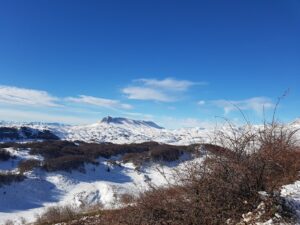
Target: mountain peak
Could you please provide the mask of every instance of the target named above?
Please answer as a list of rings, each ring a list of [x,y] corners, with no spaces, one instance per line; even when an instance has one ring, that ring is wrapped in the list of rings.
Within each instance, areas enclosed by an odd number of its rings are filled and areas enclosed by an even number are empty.
[[[104,117],[101,121],[101,123],[109,123],[113,122],[113,120],[114,118],[110,116],[108,116]]]
[[[104,117],[101,121],[101,123],[109,124],[126,125],[143,126],[159,129],[163,129],[164,128],[151,121],[137,120],[127,119],[129,118],[116,117],[106,116],[108,117]]]

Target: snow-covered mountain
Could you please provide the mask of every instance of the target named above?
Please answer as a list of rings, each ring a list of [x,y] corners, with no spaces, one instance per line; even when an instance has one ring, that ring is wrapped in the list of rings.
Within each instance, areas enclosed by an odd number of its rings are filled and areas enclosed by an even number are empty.
[[[146,127],[153,128],[162,129],[164,128],[151,121],[135,120],[124,118],[118,117],[114,118],[109,116],[106,117],[104,117],[101,121],[101,123],[109,124],[120,125],[125,125],[139,127]]]
[[[47,140],[52,137],[58,137],[63,140],[93,142],[97,143],[108,142],[119,144],[132,143],[139,143],[151,141],[162,143],[177,145],[187,145],[202,142],[210,142],[210,139],[215,131],[215,127],[207,127],[203,128],[196,127],[188,128],[184,128],[173,130],[166,129],[151,121],[135,120],[118,117],[115,118],[108,116],[93,124],[83,125],[70,125],[55,123],[44,123],[34,122],[30,123],[0,122],[0,141],[8,141],[11,139],[3,138],[9,134],[3,133],[8,131],[2,128],[10,128],[19,129],[15,132],[21,134],[20,137],[11,141],[23,139],[25,141],[29,139],[34,139]],[[37,134],[39,131],[41,135],[29,136],[29,137],[23,135],[25,127],[26,128]],[[223,124],[218,126],[218,130],[221,130],[230,132],[231,127]],[[294,128],[300,128],[300,120],[296,120],[288,125]],[[11,136],[18,136],[18,134],[11,134]],[[260,124],[253,127],[259,128]],[[49,135],[42,135],[44,133]]]
[[[55,123],[28,123],[0,122],[0,128],[7,127],[21,129],[25,127],[45,132],[48,131],[59,137],[60,139],[73,141],[78,140],[88,142],[94,142],[98,143],[105,142],[109,142],[121,144],[128,143],[138,143],[150,141],[154,141],[164,143],[180,145],[186,145],[202,141],[207,138],[208,130],[203,128],[184,128],[176,130],[169,130],[162,127],[151,121],[135,120],[120,117],[114,118],[109,116],[104,118],[100,121],[93,124],[85,125],[77,125],[73,126]],[[1,141],[6,141],[4,140],[0,138]]]

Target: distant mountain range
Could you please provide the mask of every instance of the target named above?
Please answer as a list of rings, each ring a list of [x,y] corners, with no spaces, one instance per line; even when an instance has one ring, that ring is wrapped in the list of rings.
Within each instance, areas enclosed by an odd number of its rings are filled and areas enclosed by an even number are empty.
[[[16,141],[39,140],[54,140],[58,139],[74,141],[78,140],[80,141],[100,143],[105,142],[110,142],[119,144],[132,143],[138,143],[152,141],[176,145],[187,145],[195,143],[210,141],[211,134],[214,131],[213,128],[200,128],[196,127],[192,128],[183,128],[175,130],[166,129],[151,121],[135,120],[124,118],[107,116],[100,121],[93,124],[85,125],[70,125],[55,123],[43,123],[39,122],[23,123],[0,121],[0,141]],[[296,120],[289,125],[296,127],[300,127],[300,120]],[[223,130],[228,128],[221,126]]]
[[[93,124],[85,125],[70,125],[55,123],[27,122],[25,123],[0,121],[0,141],[23,141],[39,139],[40,140],[50,140],[58,138],[63,140],[93,142],[99,143],[104,142],[109,142],[121,144],[128,143],[138,143],[152,141],[177,145],[186,145],[198,142],[203,140],[207,131],[203,128],[184,128],[176,130],[169,130],[162,127],[151,121],[136,120],[128,119],[129,118],[113,117],[107,116],[100,121]],[[34,136],[30,135],[23,135],[23,129],[49,134],[47,135],[38,135]]]

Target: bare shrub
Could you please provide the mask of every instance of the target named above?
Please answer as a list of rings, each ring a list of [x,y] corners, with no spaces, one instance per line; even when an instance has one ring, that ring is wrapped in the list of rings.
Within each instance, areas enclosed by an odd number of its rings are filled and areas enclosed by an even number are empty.
[[[133,162],[142,163],[151,160],[165,160],[169,161],[176,160],[181,155],[183,151],[188,151],[186,146],[174,146],[161,144],[154,142],[148,142],[136,144],[124,144],[102,143],[99,144],[95,143],[75,142],[56,140],[49,140],[42,142],[12,143],[0,144],[0,147],[12,147],[20,149],[30,149],[30,155],[41,155],[44,159],[44,164],[40,167],[49,171],[64,170],[81,169],[84,163],[92,163],[96,164],[96,158],[103,157],[108,159],[113,156],[122,155],[124,156],[124,162],[132,161]],[[28,162],[25,166],[29,166]],[[34,165],[38,165],[35,162]]]
[[[120,200],[121,204],[126,205],[133,203],[134,203],[135,199],[135,197],[131,194],[126,193],[122,194],[119,198],[119,202]]]
[[[51,224],[55,223],[64,222],[72,220],[76,218],[78,212],[77,211],[74,207],[68,206],[55,206],[47,208],[43,214],[37,216],[36,224]]]
[[[41,163],[41,161],[34,159],[26,159],[28,160],[23,160],[18,164],[18,168],[21,174],[25,173],[25,172],[33,170],[35,168],[40,167]]]
[[[84,163],[87,162],[92,162],[94,161],[90,160],[83,156],[64,156],[60,157],[57,157],[59,158],[45,160],[43,165],[42,168],[49,172],[58,171],[60,170],[69,171],[76,169],[78,169],[82,171],[84,167]]]
[[[164,161],[174,161],[179,159],[179,158],[183,153],[177,146],[171,147],[167,145],[161,145],[157,146],[150,151],[150,155],[151,159],[155,160],[155,161],[159,160]]]

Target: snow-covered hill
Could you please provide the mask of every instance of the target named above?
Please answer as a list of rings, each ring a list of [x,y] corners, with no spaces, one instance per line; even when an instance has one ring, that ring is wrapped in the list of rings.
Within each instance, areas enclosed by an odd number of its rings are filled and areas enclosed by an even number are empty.
[[[118,207],[118,199],[124,194],[136,195],[147,188],[149,180],[158,186],[167,184],[165,176],[171,177],[172,168],[183,166],[191,158],[185,154],[178,160],[171,162],[167,162],[163,165],[156,163],[148,164],[138,168],[132,163],[122,163],[118,161],[118,157],[111,158],[111,160],[116,160],[119,164],[112,164],[106,159],[101,157],[97,159],[98,164],[85,164],[84,173],[77,170],[70,172],[63,171],[47,172],[45,170],[37,169],[25,173],[27,178],[23,181],[0,186],[0,225],[4,225],[7,220],[11,220],[14,224],[18,225],[22,224],[22,218],[26,219],[27,223],[35,220],[35,215],[43,212],[47,207],[61,205],[69,205],[75,207],[81,207],[99,204],[106,208],[113,208]],[[10,152],[14,157],[5,162],[0,161],[0,172],[18,172],[18,163],[23,160],[34,159],[42,160],[43,157],[29,154],[29,150],[21,149],[7,148],[6,151]],[[198,158],[193,160],[198,162],[202,158]],[[164,175],[159,171],[165,171]]]
[[[45,140],[57,137],[63,140],[91,142],[98,143],[109,142],[118,144],[139,143],[152,141],[174,145],[188,145],[203,142],[212,142],[211,137],[213,137],[216,130],[214,126],[202,127],[197,127],[183,128],[172,130],[164,128],[151,121],[135,120],[119,117],[115,118],[108,116],[93,124],[81,125],[70,125],[55,123],[42,123],[38,122],[24,123],[10,122],[0,121],[0,142],[7,141],[25,141],[35,139]],[[17,139],[2,138],[7,134],[2,135],[1,128],[13,128],[18,129],[17,135],[21,137]],[[232,127],[226,123],[217,125],[217,131],[221,130],[228,133],[232,132]],[[300,129],[300,118],[289,124],[293,129]],[[36,134],[28,137],[24,136],[23,132],[26,128]],[[251,128],[259,129],[263,126],[260,125],[256,125]],[[244,129],[241,127],[236,127],[236,129]],[[40,131],[40,135],[36,135]]]
[[[73,126],[55,123],[26,123],[0,122],[0,127],[8,127],[17,128],[26,127],[42,131],[49,131],[61,139],[74,141],[77,140],[88,142],[109,142],[121,144],[128,143],[138,143],[150,141],[154,141],[168,144],[185,145],[200,142],[207,139],[210,131],[209,129],[201,128],[185,128],[174,130],[165,129],[155,123],[150,121],[134,120],[123,118],[114,118],[107,116],[100,121],[93,124],[85,125],[77,125]],[[1,141],[6,141],[2,139]]]

